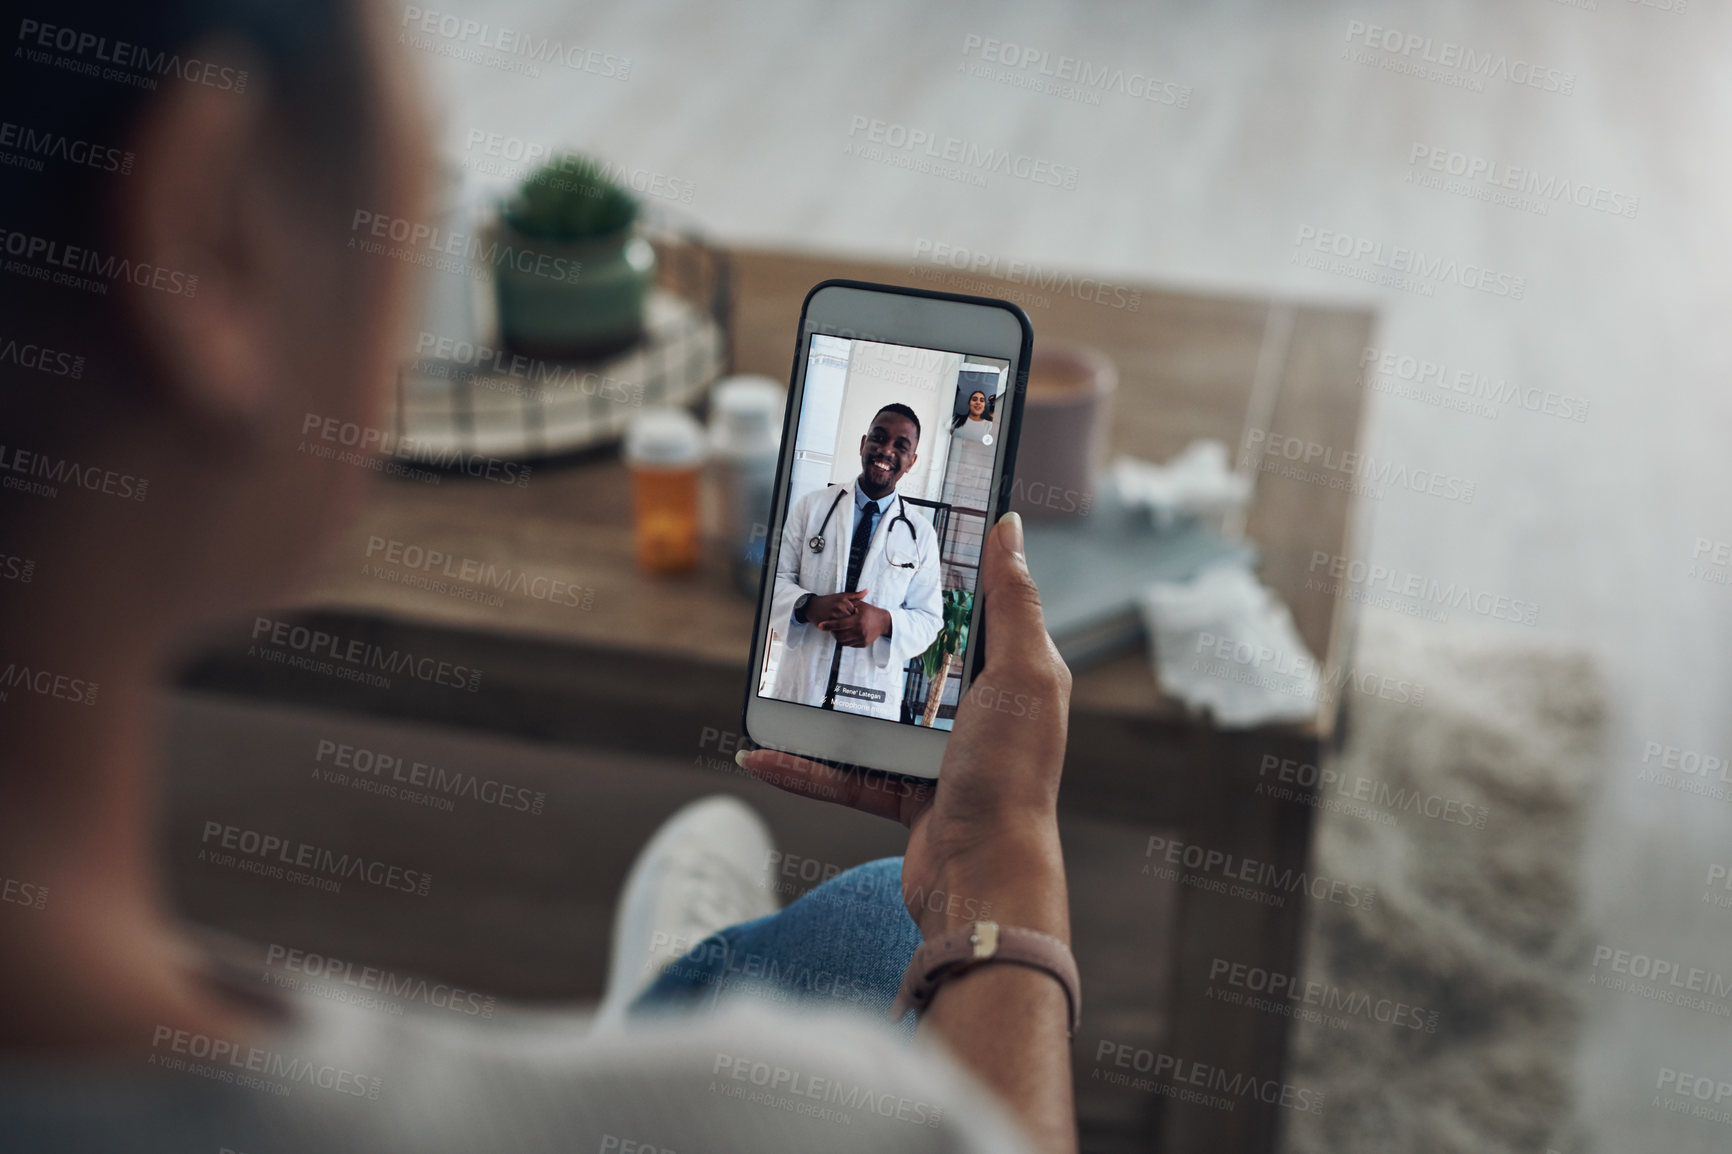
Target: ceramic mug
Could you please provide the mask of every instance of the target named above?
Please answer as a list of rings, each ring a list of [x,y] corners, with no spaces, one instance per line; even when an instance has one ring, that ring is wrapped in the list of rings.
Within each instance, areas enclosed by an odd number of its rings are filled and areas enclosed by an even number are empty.
[[[1027,519],[1054,521],[1085,516],[1093,506],[1105,456],[1112,400],[1117,386],[1116,368],[1104,353],[1085,345],[1050,344],[1036,347],[1031,358],[1010,507]]]

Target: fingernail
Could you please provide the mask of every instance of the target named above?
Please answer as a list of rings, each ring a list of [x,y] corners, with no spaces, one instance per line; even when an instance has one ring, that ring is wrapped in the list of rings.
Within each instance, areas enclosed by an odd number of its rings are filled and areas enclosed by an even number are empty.
[[[1022,523],[1019,513],[1010,510],[1001,517],[998,524],[1008,526],[1008,537],[1005,543],[1016,558],[1026,567],[1024,536]]]
[[[741,749],[736,752],[735,759],[736,765],[743,769],[749,769],[746,759],[751,750]]]

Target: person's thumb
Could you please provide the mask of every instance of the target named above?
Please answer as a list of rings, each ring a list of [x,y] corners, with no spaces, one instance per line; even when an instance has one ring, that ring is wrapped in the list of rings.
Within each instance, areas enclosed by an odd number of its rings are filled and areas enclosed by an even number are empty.
[[[1052,658],[1051,643],[1046,632],[1039,592],[1027,569],[1022,522],[1018,513],[1008,512],[995,525],[982,555],[981,586],[984,597],[983,618],[986,624],[986,655],[989,665],[1026,666],[1049,662]]]

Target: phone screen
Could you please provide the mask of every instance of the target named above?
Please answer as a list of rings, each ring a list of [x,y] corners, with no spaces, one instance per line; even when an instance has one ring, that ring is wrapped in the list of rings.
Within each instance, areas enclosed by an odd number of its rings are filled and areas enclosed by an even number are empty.
[[[761,697],[944,730],[952,727],[967,664],[982,545],[992,512],[1011,362],[1000,358],[815,334],[810,339],[782,523],[770,576],[774,583],[768,638],[756,691]]]

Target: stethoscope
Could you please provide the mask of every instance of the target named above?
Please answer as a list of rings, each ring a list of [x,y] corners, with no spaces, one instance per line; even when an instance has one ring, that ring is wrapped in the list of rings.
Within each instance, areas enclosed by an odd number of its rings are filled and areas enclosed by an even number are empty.
[[[898,522],[905,526],[912,542],[918,547],[918,537],[911,522],[905,515],[902,496],[897,494],[897,514],[888,525],[885,539],[886,559],[893,567],[916,568],[916,561],[898,562],[890,558],[890,538]],[[823,554],[827,543],[824,535],[837,507],[849,491],[845,488],[840,488],[816,534],[809,538],[808,544],[813,554]]]

